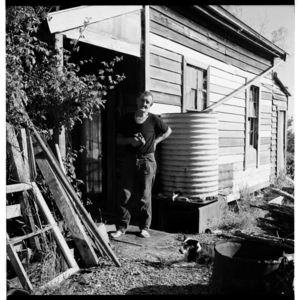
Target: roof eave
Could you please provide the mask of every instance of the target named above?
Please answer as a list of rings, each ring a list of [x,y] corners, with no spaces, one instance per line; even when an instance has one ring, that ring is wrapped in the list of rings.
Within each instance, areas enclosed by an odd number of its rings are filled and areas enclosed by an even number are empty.
[[[228,29],[245,37],[251,42],[260,47],[265,51],[269,52],[273,55],[279,57],[285,61],[287,54],[284,50],[277,46],[267,39],[262,36],[254,30],[237,18],[221,7],[217,5],[208,5],[202,6],[194,5],[195,8],[203,12],[205,10],[207,14],[212,14],[209,16],[213,18],[217,21],[224,26],[224,22],[231,25],[226,25],[227,29]]]
[[[274,75],[274,79],[276,82],[284,92],[287,96],[292,96],[285,85],[284,85],[278,77],[277,72],[274,72],[273,77]]]

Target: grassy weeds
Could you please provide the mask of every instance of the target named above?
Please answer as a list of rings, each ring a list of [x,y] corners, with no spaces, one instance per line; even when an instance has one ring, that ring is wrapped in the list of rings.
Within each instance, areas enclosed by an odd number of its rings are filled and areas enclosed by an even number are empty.
[[[256,192],[250,194],[248,186],[240,186],[240,200],[235,201],[231,204],[229,203],[225,212],[224,218],[222,222],[219,227],[219,229],[228,230],[234,229],[241,230],[258,231],[262,231],[257,225],[257,219],[266,217],[267,212],[259,208],[251,207],[251,205],[263,205],[267,203],[270,199],[267,198],[273,194],[271,188],[266,188]],[[291,182],[287,178],[286,172],[280,172],[277,177],[271,177],[270,182],[270,186],[278,189],[282,189],[284,187],[291,187]]]
[[[255,193],[250,193],[248,188],[249,187],[245,186],[240,188],[240,199],[231,203],[227,204],[227,208],[223,220],[219,226],[219,229],[228,230],[234,229],[243,230],[248,230],[252,231],[254,230],[258,230],[257,225],[257,218],[264,217],[266,212],[258,208],[251,207],[250,205],[257,205],[262,204],[266,201],[263,200],[264,197],[263,194],[257,192]]]
[[[288,187],[292,185],[290,181],[287,180],[287,176],[285,172],[284,171],[280,171],[282,172],[279,172],[278,176],[272,176],[270,182],[270,186],[275,188],[282,189],[284,187]]]

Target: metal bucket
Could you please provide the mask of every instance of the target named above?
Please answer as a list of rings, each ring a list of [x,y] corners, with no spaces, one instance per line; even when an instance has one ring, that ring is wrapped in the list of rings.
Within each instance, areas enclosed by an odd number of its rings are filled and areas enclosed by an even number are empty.
[[[266,292],[266,283],[272,279],[281,262],[279,259],[283,254],[283,250],[288,254],[290,250],[280,247],[259,243],[233,239],[222,242],[216,244],[212,280],[212,286],[214,293],[228,293],[232,294],[247,293],[254,294]]]
[[[161,176],[162,188],[165,195],[171,195],[175,190],[180,190],[185,197],[200,197],[217,196],[218,192],[218,113],[178,113],[162,114],[161,117],[172,129],[172,133],[169,138],[163,141],[161,145]]]

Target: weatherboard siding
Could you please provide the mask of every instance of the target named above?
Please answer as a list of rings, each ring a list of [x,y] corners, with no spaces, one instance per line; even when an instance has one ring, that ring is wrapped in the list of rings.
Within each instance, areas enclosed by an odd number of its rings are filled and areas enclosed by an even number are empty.
[[[206,65],[209,69],[207,81],[207,94],[208,106],[217,102],[249,81],[270,67],[273,63],[236,44],[225,39],[201,25],[183,17],[178,13],[162,6],[150,6],[149,46],[150,52],[150,89],[154,95],[154,103],[161,105],[165,105],[169,112],[176,112],[170,107],[182,108],[182,94],[184,82],[183,69],[185,59],[195,61],[195,65]],[[248,169],[244,170],[245,152],[245,137],[246,106],[247,90],[242,91],[214,110],[218,112],[219,126],[219,190],[237,191],[239,186],[247,183],[248,187],[260,186],[264,182],[268,182],[272,169],[276,162],[276,156],[274,156],[277,135],[272,124],[275,117],[273,109],[274,104],[283,108],[287,103],[283,101],[284,95],[279,88],[275,90],[271,74],[268,74],[255,83],[261,88],[260,111],[260,131],[259,166],[251,170],[251,174],[247,175]],[[242,179],[236,178],[235,172],[240,175]]]

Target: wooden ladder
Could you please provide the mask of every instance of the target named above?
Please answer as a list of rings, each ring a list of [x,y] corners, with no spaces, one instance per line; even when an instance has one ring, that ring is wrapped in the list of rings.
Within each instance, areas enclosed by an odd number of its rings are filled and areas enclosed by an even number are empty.
[[[44,233],[51,230],[52,231],[58,246],[66,262],[68,269],[47,283],[42,286],[44,287],[53,284],[57,284],[61,282],[65,279],[79,270],[79,268],[67,244],[45,201],[38,187],[35,182],[32,182],[27,184],[21,183],[6,186],[6,194],[10,193],[23,192],[27,190],[32,190],[35,194],[37,203],[39,208],[42,212],[48,224],[45,227],[23,236],[18,239],[11,240],[7,234],[6,240],[8,256],[17,275],[23,287],[28,290],[32,291],[33,287],[30,281],[14,246],[24,240]],[[7,219],[22,216],[19,204],[15,205],[7,205]]]

